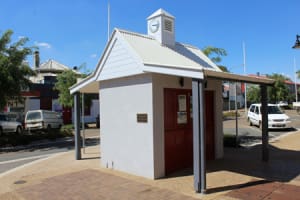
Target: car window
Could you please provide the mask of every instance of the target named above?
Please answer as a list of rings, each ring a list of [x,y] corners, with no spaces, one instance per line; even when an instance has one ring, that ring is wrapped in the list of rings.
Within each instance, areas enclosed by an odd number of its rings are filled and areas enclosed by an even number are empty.
[[[255,106],[251,106],[250,108],[250,112],[254,112]]]
[[[33,113],[28,113],[27,116],[27,120],[32,120],[41,119],[41,113],[39,112],[31,112]]]
[[[6,119],[5,115],[2,115],[1,113],[0,118],[1,121],[6,121]]]
[[[268,114],[282,114],[282,112],[279,108],[278,106],[268,106]]]
[[[255,113],[258,114],[259,114],[259,110],[257,106],[255,106]]]

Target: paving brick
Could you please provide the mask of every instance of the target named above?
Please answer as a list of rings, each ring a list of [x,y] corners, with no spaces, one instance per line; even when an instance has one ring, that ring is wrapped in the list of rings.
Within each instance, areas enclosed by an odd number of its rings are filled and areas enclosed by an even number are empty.
[[[42,199],[45,200],[50,200],[54,199],[58,200],[67,198],[72,200],[91,199],[108,199],[112,200],[129,199],[149,200],[154,199],[159,199],[163,200],[166,199],[179,200],[184,199],[189,200],[196,199],[170,190],[158,188],[131,180],[109,174],[96,170],[85,170],[81,171],[45,179],[41,183],[24,187],[18,190],[17,193],[25,199],[36,200]]]

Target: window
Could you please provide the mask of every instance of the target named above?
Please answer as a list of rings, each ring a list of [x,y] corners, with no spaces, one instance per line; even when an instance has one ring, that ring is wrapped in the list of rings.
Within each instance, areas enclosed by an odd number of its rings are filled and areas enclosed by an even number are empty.
[[[259,114],[259,109],[256,105],[255,107],[255,113],[258,114]]]
[[[255,106],[251,106],[250,111],[250,112],[254,112],[255,108]]]

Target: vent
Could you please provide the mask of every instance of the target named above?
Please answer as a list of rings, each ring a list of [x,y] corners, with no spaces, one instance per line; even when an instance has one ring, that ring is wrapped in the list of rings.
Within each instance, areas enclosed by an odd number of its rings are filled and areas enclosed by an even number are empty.
[[[171,20],[165,19],[164,24],[164,30],[171,32],[172,32],[173,28],[173,24]]]

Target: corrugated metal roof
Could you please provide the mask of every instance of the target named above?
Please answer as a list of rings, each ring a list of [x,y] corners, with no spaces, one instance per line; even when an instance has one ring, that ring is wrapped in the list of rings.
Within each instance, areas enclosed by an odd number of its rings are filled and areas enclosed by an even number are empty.
[[[44,63],[43,63],[39,66],[40,67],[34,70],[45,71],[62,71],[69,70],[70,68],[58,62],[51,59],[49,60]]]
[[[139,56],[145,65],[152,65],[159,66],[172,67],[184,69],[189,69],[200,70],[204,68],[209,68],[213,70],[220,71],[217,66],[213,63],[197,48],[179,43],[176,43],[175,47],[171,48],[163,45],[153,38],[151,36],[130,32],[123,30],[117,29],[133,49]]]

